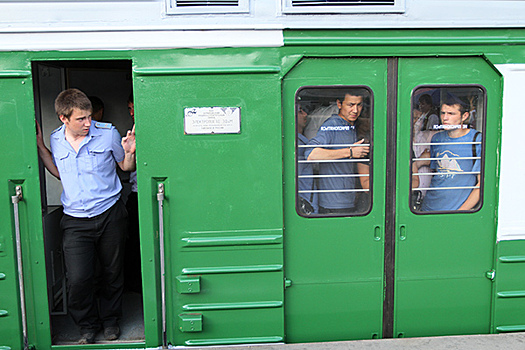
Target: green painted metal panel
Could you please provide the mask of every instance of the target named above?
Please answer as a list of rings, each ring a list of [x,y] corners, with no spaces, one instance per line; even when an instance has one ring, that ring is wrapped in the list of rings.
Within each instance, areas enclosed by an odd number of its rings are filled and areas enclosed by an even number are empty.
[[[285,264],[286,278],[293,284],[285,290],[286,342],[296,342],[359,339],[381,337],[382,329],[383,285],[383,246],[382,234],[384,225],[385,195],[384,189],[386,142],[386,95],[387,59],[312,59],[303,60],[289,72],[285,78],[283,87],[284,141],[285,156],[284,160],[285,249]],[[295,207],[295,93],[301,86],[329,86],[333,85],[366,85],[373,91],[373,145],[373,207],[368,215],[359,217],[307,218],[297,215]],[[379,236],[376,231],[379,226]]]
[[[158,255],[157,214],[155,195],[158,182],[164,183],[166,191],[164,208],[167,308],[167,340],[174,345],[205,345],[233,343],[279,341],[284,338],[283,303],[282,210],[281,145],[280,120],[272,117],[280,114],[280,94],[279,69],[251,66],[246,62],[231,68],[230,56],[217,55],[214,69],[190,68],[191,74],[181,65],[159,71],[151,66],[135,68],[135,93],[137,142],[141,145],[137,154],[141,232],[152,232],[155,239],[142,245],[143,253],[154,255],[153,265],[157,264]],[[241,111],[241,132],[237,134],[186,135],[184,128],[184,107],[239,107]],[[157,310],[145,310],[145,319],[152,327],[146,329],[146,345],[154,345],[155,339],[160,340],[160,305]],[[181,332],[177,320],[179,315],[189,312],[202,313],[202,331]],[[183,275],[199,275],[201,290],[197,293],[179,293],[176,288],[177,277]],[[157,292],[145,291],[160,304],[160,290],[158,270],[155,266],[145,266],[153,274],[145,276],[147,285],[157,285]],[[223,59],[227,68],[217,69]],[[187,58],[176,56],[175,60]]]
[[[50,346],[49,323],[47,304],[44,251],[41,220],[33,218],[41,216],[40,193],[38,170],[32,87],[30,73],[27,68],[28,62],[23,60],[23,55],[4,55],[5,59],[0,66],[0,90],[3,94],[0,98],[0,145],[4,150],[0,156],[0,161],[2,165],[0,194],[3,198],[0,205],[0,210],[6,215],[0,223],[0,238],[3,248],[0,254],[0,270],[5,276],[0,282],[0,290],[2,295],[0,309],[7,310],[7,315],[0,318],[0,345],[18,349],[22,347],[22,326],[20,296],[18,282],[18,269],[16,263],[15,230],[11,198],[15,193],[15,186],[22,185],[23,199],[19,203],[19,214],[26,312],[27,317],[28,343],[44,347]]]
[[[502,82],[500,76],[489,63],[480,57],[442,58],[400,59],[399,68],[398,144],[397,173],[397,217],[395,311],[395,335],[419,336],[490,333],[492,284],[485,274],[492,269],[496,231],[495,225],[497,190],[497,169],[500,139]],[[425,84],[479,84],[487,89],[487,112],[484,139],[486,148],[483,207],[476,213],[417,215],[409,210],[409,188],[411,147],[410,143],[411,115],[411,94],[416,87]],[[400,237],[400,226],[406,229],[405,237]]]
[[[498,242],[496,251],[497,255],[495,286],[496,296],[494,302],[494,326],[496,332],[515,332],[525,330],[525,315],[523,311],[525,308],[525,280],[523,277],[525,274],[525,261],[523,257],[525,253],[525,240],[515,240],[511,241],[502,241]]]

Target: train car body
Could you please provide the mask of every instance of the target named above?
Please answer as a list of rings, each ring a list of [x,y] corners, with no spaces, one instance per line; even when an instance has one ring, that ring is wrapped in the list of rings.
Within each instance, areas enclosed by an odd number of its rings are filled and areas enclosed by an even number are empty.
[[[98,341],[94,348],[147,348],[283,342],[287,343],[525,331],[525,220],[522,213],[525,185],[521,179],[525,169],[520,145],[525,124],[522,103],[525,78],[525,3],[518,1],[380,1],[363,5],[350,1],[338,3],[288,0],[209,2],[161,1],[0,1],[0,163],[0,213],[0,349],[77,349],[76,334],[69,334],[60,227],[60,183],[49,176],[38,162],[34,116],[41,123],[47,144],[51,132],[61,124],[54,113],[53,100],[61,90],[75,86],[106,101],[106,117],[123,133],[132,126],[125,99],[133,91],[136,119],[138,197],[140,226],[140,269],[133,272],[142,276],[142,291],[125,298],[121,341]],[[361,210],[347,215],[307,215],[300,205],[301,192],[320,194],[324,189],[300,189],[301,168],[309,162],[299,159],[298,106],[307,101],[312,111],[335,112],[336,95],[349,89],[363,89],[370,151],[368,176],[367,202]],[[470,98],[470,124],[483,135],[471,143],[480,149],[465,157],[480,164],[479,204],[471,210],[423,212],[413,206],[414,116],[421,94],[432,95],[437,105],[443,95],[452,94]]]

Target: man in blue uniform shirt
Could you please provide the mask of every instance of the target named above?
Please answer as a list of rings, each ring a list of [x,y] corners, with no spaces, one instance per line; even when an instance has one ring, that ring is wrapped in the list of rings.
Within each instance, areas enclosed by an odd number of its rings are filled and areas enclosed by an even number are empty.
[[[422,154],[421,158],[431,158],[430,167],[435,174],[432,178],[429,189],[422,203],[421,210],[426,211],[473,210],[480,200],[480,183],[481,159],[471,159],[480,158],[482,134],[474,129],[468,128],[469,110],[468,105],[453,95],[446,102],[442,103],[440,114],[444,130],[436,134],[432,137],[430,149]]]
[[[363,109],[364,90],[357,89],[346,92],[343,97],[337,100],[337,105],[340,113],[333,115],[325,121],[314,138],[310,140],[309,145],[316,146],[306,150],[305,155],[309,161],[330,160],[334,162],[320,162],[319,167],[320,176],[319,183],[319,189],[327,192],[319,192],[319,214],[325,214],[346,215],[354,212],[356,204],[355,192],[348,191],[356,188],[356,178],[347,176],[357,172],[355,162],[339,160],[365,158],[369,152],[369,146],[361,146],[365,139],[357,140],[355,124]]]
[[[116,163],[125,171],[135,170],[135,140],[134,131],[129,131],[122,140],[117,130],[110,123],[91,122],[91,102],[84,93],[76,89],[69,89],[60,93],[55,101],[55,110],[63,125],[51,134],[51,149],[52,157],[44,150],[38,149],[48,170],[56,165],[63,187],[61,199],[64,209],[64,215],[61,224],[63,231],[63,247],[67,272],[68,290],[68,309],[81,334],[80,344],[93,343],[102,326],[106,340],[116,340],[120,334],[118,321],[122,313],[123,271],[123,262],[127,215],[126,209],[120,198],[121,184],[116,172]],[[98,306],[95,299],[94,288],[95,262],[98,257],[101,267],[101,281]]]

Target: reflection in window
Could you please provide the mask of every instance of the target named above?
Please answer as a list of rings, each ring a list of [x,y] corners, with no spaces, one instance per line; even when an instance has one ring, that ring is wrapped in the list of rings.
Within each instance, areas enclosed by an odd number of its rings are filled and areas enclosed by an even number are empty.
[[[485,92],[479,87],[468,86],[442,87],[421,87],[415,90],[412,96],[412,118],[413,126],[412,139],[413,151],[412,176],[418,179],[412,183],[413,194],[411,201],[411,205],[414,210],[424,212],[477,210],[480,206],[481,193],[483,118],[485,111]]]
[[[341,216],[366,214],[370,208],[370,167],[371,137],[370,127],[372,94],[368,89],[357,87],[307,87],[299,90],[296,95],[296,156],[297,191],[296,206],[298,214],[304,216]]]

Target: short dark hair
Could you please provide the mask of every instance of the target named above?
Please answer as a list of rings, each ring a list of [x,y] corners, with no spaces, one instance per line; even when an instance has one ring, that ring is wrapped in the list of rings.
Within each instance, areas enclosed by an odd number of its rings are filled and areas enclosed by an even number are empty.
[[[75,88],[62,91],[55,100],[55,111],[58,117],[62,115],[68,119],[69,119],[73,112],[74,108],[84,111],[92,111],[92,106],[91,102],[87,96],[83,92]]]
[[[459,106],[459,110],[462,116],[465,113],[469,112],[469,104],[464,101],[454,94],[450,93],[447,93],[444,99],[441,104],[441,106],[445,105],[452,106],[457,105]]]
[[[432,99],[430,95],[428,94],[424,94],[420,96],[418,100],[420,103],[423,102],[426,104],[431,105],[433,105]]]
[[[351,96],[355,96],[362,97],[363,99],[369,94],[368,90],[361,88],[358,88],[354,89],[350,89],[343,92],[337,99],[338,100],[342,103],[345,99],[347,94],[348,95]]]
[[[92,106],[92,114],[96,114],[99,111],[104,108],[104,104],[102,100],[99,97],[95,96],[89,96],[88,98],[90,99]]]

